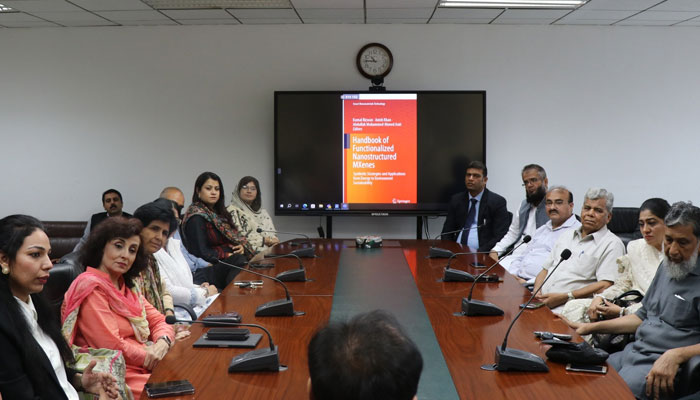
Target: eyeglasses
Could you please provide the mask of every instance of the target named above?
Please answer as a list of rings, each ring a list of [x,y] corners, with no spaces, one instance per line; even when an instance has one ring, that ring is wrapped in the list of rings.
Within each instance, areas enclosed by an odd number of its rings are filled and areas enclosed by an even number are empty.
[[[540,181],[540,179],[538,178],[531,178],[531,179],[523,181],[522,187],[523,186],[524,187],[530,184],[534,185]]]
[[[257,190],[256,186],[251,186],[245,185],[247,186],[243,186],[242,185],[241,190],[244,190],[257,191]]]

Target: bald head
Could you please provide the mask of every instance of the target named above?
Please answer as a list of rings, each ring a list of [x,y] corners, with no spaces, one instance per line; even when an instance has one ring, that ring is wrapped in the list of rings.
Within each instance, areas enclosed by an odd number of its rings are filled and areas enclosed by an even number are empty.
[[[184,194],[179,188],[175,187],[165,187],[162,191],[159,197],[167,199],[175,202],[178,206],[183,207],[184,205]]]

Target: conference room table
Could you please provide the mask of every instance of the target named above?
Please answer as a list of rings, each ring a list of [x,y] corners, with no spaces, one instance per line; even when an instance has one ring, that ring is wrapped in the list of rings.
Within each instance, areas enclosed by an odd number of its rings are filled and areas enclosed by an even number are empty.
[[[480,366],[494,363],[495,348],[501,345],[509,325],[531,293],[499,265],[492,270],[503,280],[497,283],[477,283],[472,298],[492,302],[505,311],[503,316],[459,316],[462,298],[467,296],[471,282],[441,282],[447,259],[427,258],[431,245],[455,251],[469,251],[457,243],[437,240],[385,240],[381,249],[357,249],[353,239],[314,239],[317,258],[302,258],[309,282],[287,282],[295,311],[303,311],[303,315],[284,317],[255,317],[255,309],[261,304],[284,297],[285,293],[281,285],[267,279],[259,288],[241,288],[232,284],[225,289],[203,315],[234,311],[239,312],[244,323],[260,324],[269,330],[278,349],[280,362],[287,369],[277,372],[228,373],[228,366],[234,356],[251,350],[239,348],[193,348],[193,343],[209,329],[199,324],[191,325],[191,337],[176,343],[154,370],[149,382],[188,379],[195,388],[195,395],[173,397],[184,399],[306,399],[309,375],[307,363],[307,346],[314,333],[330,321],[343,320],[357,313],[383,307],[394,314],[420,349],[424,359],[424,367],[419,386],[418,399],[595,399],[599,398],[630,399],[634,397],[621,377],[611,368],[604,374],[568,372],[563,364],[546,361],[550,372],[513,372],[484,370]],[[583,340],[547,308],[525,310],[509,334],[508,347],[528,351],[546,359],[545,353],[549,346],[541,343],[532,333],[537,330],[572,334],[575,342]],[[477,261],[488,266],[494,263],[487,255],[459,255],[450,265],[477,275],[484,267],[470,265]],[[256,271],[272,275],[298,267],[298,261],[292,257],[269,260],[275,267]],[[275,247],[274,254],[285,254],[300,247],[285,242]],[[242,271],[235,280],[259,280],[258,276]],[[269,345],[264,334],[256,349]]]

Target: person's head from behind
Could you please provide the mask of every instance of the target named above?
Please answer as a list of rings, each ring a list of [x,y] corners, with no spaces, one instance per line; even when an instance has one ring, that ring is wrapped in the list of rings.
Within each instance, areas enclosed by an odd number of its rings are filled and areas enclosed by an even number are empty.
[[[0,220],[0,264],[1,270],[0,279],[3,283],[0,290],[9,290],[16,297],[26,302],[30,294],[41,292],[48,279],[49,272],[53,266],[49,257],[50,249],[50,243],[43,226],[36,218],[25,215],[11,215]]]
[[[406,334],[393,316],[385,311],[377,310],[356,316],[348,322],[333,322],[317,332],[309,343],[308,352],[310,379],[310,398],[314,400],[410,400],[415,398],[423,364],[422,357],[417,347]]]
[[[602,188],[590,188],[585,194],[581,214],[582,232],[586,235],[597,232],[609,223],[612,217],[612,212],[614,197],[612,193]]]
[[[467,165],[465,177],[465,185],[469,193],[473,196],[475,196],[482,192],[486,185],[488,179],[487,174],[487,168],[484,163],[477,161],[472,161]]]
[[[142,224],[137,218],[131,218],[116,217],[107,219],[98,225],[90,234],[85,244],[81,249],[81,255],[80,260],[83,265],[93,267],[108,274],[111,280],[116,283],[122,276],[127,287],[133,287],[132,278],[137,276],[146,267],[145,256],[140,246],[141,240],[139,235],[142,229]]]
[[[121,215],[123,206],[123,201],[121,193],[115,189],[107,189],[102,195],[102,199],[103,207],[107,213],[111,216],[117,216]]]
[[[159,198],[167,199],[173,202],[175,206],[176,212],[177,210],[176,218],[180,218],[185,201],[184,194],[179,188],[170,186],[172,187],[167,187],[162,190],[159,196]]]
[[[141,221],[143,228],[140,234],[141,240],[141,245],[146,254],[152,254],[158,251],[165,245],[170,233],[174,231],[177,227],[177,222],[173,208],[173,202],[164,198],[159,198],[152,202],[140,206],[134,213],[134,217]]]
[[[670,209],[670,205],[666,200],[659,198],[650,198],[643,202],[640,207],[639,218],[639,225],[640,231],[647,244],[661,251],[665,233],[665,226],[664,219]]]
[[[192,203],[200,202],[218,214],[223,215],[225,212],[225,203],[223,183],[218,175],[212,172],[204,172],[198,176],[195,183]]]
[[[244,176],[239,182],[237,186],[236,191],[240,199],[249,206],[252,210],[257,211],[261,208],[261,194],[258,180],[251,176]]]
[[[554,186],[547,190],[545,204],[547,213],[552,223],[552,228],[557,228],[569,219],[573,213],[573,209],[574,205],[572,192],[563,186]]]
[[[545,169],[537,164],[529,164],[524,166],[521,173],[523,184],[525,188],[527,202],[536,206],[544,199],[548,188],[548,180]]]
[[[700,248],[700,209],[689,202],[677,202],[672,205],[666,216],[664,221],[666,226],[664,240],[664,259],[663,264],[667,269],[668,274],[675,280],[681,280],[685,278],[689,272],[695,268],[698,257],[698,251]]]

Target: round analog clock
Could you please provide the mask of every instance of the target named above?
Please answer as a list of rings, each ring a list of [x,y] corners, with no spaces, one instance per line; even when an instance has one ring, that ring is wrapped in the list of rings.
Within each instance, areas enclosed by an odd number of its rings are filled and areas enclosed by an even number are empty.
[[[369,43],[361,48],[357,55],[356,62],[359,72],[364,76],[369,79],[384,77],[391,71],[393,64],[393,56],[390,50],[382,44],[378,43]]]

